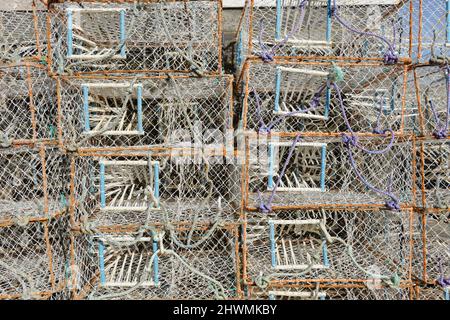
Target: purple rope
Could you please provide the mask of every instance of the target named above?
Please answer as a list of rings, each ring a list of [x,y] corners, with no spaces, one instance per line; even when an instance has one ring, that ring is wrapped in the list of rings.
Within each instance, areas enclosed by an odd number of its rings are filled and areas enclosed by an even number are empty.
[[[446,117],[445,124],[442,124],[433,102],[430,98],[428,102],[431,110],[433,114],[434,119],[436,123],[436,129],[433,133],[433,136],[437,139],[444,139],[447,137],[448,133],[448,129],[450,114],[450,67],[446,66],[445,70],[446,78],[446,86],[447,100],[447,104]]]
[[[269,133],[270,131],[266,125],[265,124],[263,119],[261,115],[261,108],[262,110],[261,100],[257,92],[253,87],[252,89],[252,93],[254,94],[256,103],[256,111],[258,119],[259,131],[260,132],[265,133]]]
[[[371,37],[375,37],[385,43],[388,47],[388,49],[383,56],[385,64],[394,64],[398,63],[399,59],[398,55],[395,51],[395,40],[396,36],[395,27],[394,28],[394,44],[392,44],[384,37],[371,32],[360,31],[353,27],[347,22],[342,19],[338,14],[338,9],[336,4],[336,0],[334,0],[333,5],[331,9],[332,10],[332,14],[337,20],[337,21],[347,29],[354,33]]]
[[[371,185],[362,175],[357,168],[350,145],[351,144],[347,142],[351,139],[343,133],[343,141],[348,151],[350,163],[354,171],[357,176],[364,184],[368,188],[377,193],[382,194],[391,198],[386,203],[386,207],[390,210],[400,211],[400,207],[398,198],[389,190],[391,190],[392,180],[389,184],[388,191],[381,190]]]
[[[391,129],[380,130],[378,127],[374,131],[375,134],[379,134],[384,135],[388,132],[392,133],[391,134],[391,139],[388,145],[385,149],[381,150],[369,150],[358,144],[358,140],[352,128],[348,119],[346,111],[344,106],[340,88],[336,83],[331,83],[331,85],[335,90],[337,94],[342,115],[346,126],[348,131],[350,132],[351,136],[345,136],[344,141],[345,143],[349,143],[353,146],[358,148],[370,154],[383,154],[389,151],[392,147],[394,143],[395,139],[395,132]]]
[[[274,60],[275,53],[279,48],[283,47],[292,35],[298,32],[299,28],[303,22],[305,13],[304,8],[309,0],[304,0],[299,4],[300,14],[298,19],[295,23],[293,27],[289,33],[283,38],[283,40],[278,43],[269,50],[267,46],[262,42],[262,37],[264,30],[264,23],[263,19],[260,20],[259,25],[259,34],[258,38],[261,51],[258,55],[266,63],[275,61]]]
[[[287,166],[292,156],[296,146],[300,139],[300,135],[301,134],[297,135],[290,148],[285,162],[275,185],[273,189],[272,190],[268,203],[266,205],[262,200],[261,195],[259,191],[258,190],[258,195],[260,202],[259,211],[262,213],[268,213],[272,212],[272,203],[277,189],[280,183],[282,178],[284,177]]]
[[[442,265],[442,259],[439,259],[439,273],[442,275],[437,279],[437,283],[442,286],[441,287],[445,288],[449,286],[450,286],[450,277],[446,278],[444,277],[444,273]]]

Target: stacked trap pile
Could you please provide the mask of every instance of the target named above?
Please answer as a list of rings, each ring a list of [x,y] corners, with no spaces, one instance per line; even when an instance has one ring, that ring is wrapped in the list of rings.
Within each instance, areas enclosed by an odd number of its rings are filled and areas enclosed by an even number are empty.
[[[449,102],[446,38],[448,31],[448,3],[444,1],[342,1],[254,1],[246,1],[236,38],[235,57],[241,104],[239,124],[245,133],[245,163],[243,167],[244,191],[243,275],[248,297],[268,299],[448,299],[449,230],[448,226],[449,168],[448,148]]]

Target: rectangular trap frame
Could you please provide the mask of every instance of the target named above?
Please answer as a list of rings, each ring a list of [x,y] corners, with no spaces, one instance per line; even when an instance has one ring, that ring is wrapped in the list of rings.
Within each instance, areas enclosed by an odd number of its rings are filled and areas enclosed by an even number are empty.
[[[413,258],[413,240],[412,233],[413,213],[411,209],[398,212],[386,210],[325,210],[301,210],[279,211],[267,214],[246,212],[243,235],[243,278],[246,284],[254,285],[263,277],[268,279],[270,285],[282,285],[291,282],[300,284],[308,280],[314,279],[319,281],[366,282],[373,278],[365,272],[391,277],[396,273],[402,285],[411,285],[411,262]],[[351,255],[342,241],[351,246]]]
[[[374,1],[348,0],[336,1],[338,17],[351,28],[363,32],[368,32],[377,35],[372,37],[350,31],[340,23],[333,13],[333,0],[288,1],[276,0],[248,0],[245,4],[236,37],[236,49],[235,54],[239,61],[256,57],[265,51],[280,57],[293,56],[300,56],[318,59],[325,57],[366,58],[383,61],[383,55],[389,48],[385,40],[394,48],[400,58],[408,61],[410,54],[410,29],[413,23],[410,0]],[[305,10],[300,10],[302,2]]]
[[[207,76],[203,78],[194,78],[186,76],[172,76],[142,75],[135,77],[126,76],[120,77],[63,77],[58,84],[58,108],[59,112],[58,137],[61,146],[73,146],[79,149],[104,150],[122,148],[148,148],[174,145],[178,143],[205,144],[223,143],[226,136],[233,127],[233,101],[232,76]]]
[[[52,43],[51,64],[53,72],[65,73],[69,70],[77,73],[134,71],[135,72],[190,72],[194,71],[209,74],[220,74],[222,57],[221,20],[221,2],[216,0],[159,2],[147,1],[138,4],[112,0],[107,3],[79,2],[68,2],[52,5],[50,11],[51,20],[48,32],[49,42]],[[110,33],[104,30],[105,25],[109,27]],[[169,17],[168,12],[175,20]]]
[[[28,221],[0,222],[0,300],[23,299],[49,299],[56,294],[63,296],[66,284],[67,261],[65,260],[66,246],[68,238],[68,219],[61,215],[54,218],[33,218]]]
[[[300,137],[294,148],[295,137],[281,137],[262,134],[257,135],[250,134],[246,135],[244,175],[244,209],[251,211],[260,210],[261,206],[270,206],[273,210],[286,209],[343,208],[384,208],[393,194],[402,208],[411,207],[414,201],[414,181],[415,169],[413,165],[416,159],[411,138],[407,136],[395,137],[391,148],[389,148],[391,137],[358,136],[358,145],[369,150],[387,151],[380,154],[368,154],[356,147],[350,146],[352,158],[341,137]],[[381,193],[370,188],[369,185],[385,192]]]
[[[68,199],[69,191],[67,183],[69,180],[69,162],[67,157],[59,153],[56,148],[41,146],[39,148],[31,149],[26,147],[3,149],[0,150],[0,221],[10,221],[16,219],[40,218],[57,215],[64,211],[68,205]]]
[[[233,224],[226,224],[219,227],[208,224],[173,224],[173,233],[162,233],[157,225],[158,239],[153,238],[151,232],[146,234],[136,242],[135,237],[136,227],[125,231],[112,230],[99,234],[90,235],[82,234],[75,234],[72,239],[72,264],[77,266],[78,273],[70,279],[72,297],[76,299],[83,299],[88,296],[93,297],[112,294],[111,299],[212,299],[217,298],[217,290],[205,276],[209,277],[222,286],[225,299],[232,299],[241,294],[239,281],[240,277],[238,246],[238,226]],[[128,293],[124,292],[130,288],[128,283],[111,282],[109,270],[114,267],[113,259],[121,259],[123,268],[117,267],[116,272],[123,269],[122,278],[131,274],[129,270],[136,270],[136,259],[144,250],[150,258],[145,261],[146,271],[141,260],[141,271],[133,274],[142,281],[136,285],[134,290]],[[110,242],[111,248],[109,256],[106,248],[98,244],[100,239]],[[164,253],[165,249],[176,253],[178,257],[168,252]],[[132,254],[136,253],[132,264],[130,263]],[[150,262],[153,255],[153,261],[150,271]],[[117,239],[121,239],[122,245],[118,244]],[[164,250],[155,255],[156,250]],[[102,274],[106,276],[102,283]],[[146,247],[140,244],[145,241]],[[149,275],[143,274],[144,269]]]
[[[320,135],[337,135],[348,131],[336,89],[332,86],[328,79],[333,79],[337,65],[343,73],[342,81],[337,82],[345,110],[345,115],[353,132],[370,134],[375,129],[391,129],[398,133],[404,133],[404,121],[407,72],[406,66],[393,66],[387,67],[376,62],[364,62],[356,64],[351,62],[339,62],[335,64],[327,62],[298,62],[290,61],[267,64],[255,61],[245,64],[240,82],[242,87],[243,104],[241,117],[243,128],[257,132],[270,129],[273,134],[284,133],[284,132]]]
[[[0,94],[0,111],[2,115],[0,122],[0,139],[5,146],[25,144],[30,144],[40,142],[50,143],[56,141],[56,111],[55,102],[56,88],[54,80],[48,76],[44,67],[40,65],[32,63],[15,64],[2,66],[0,73],[0,84],[3,88]]]
[[[167,150],[163,149],[151,152],[117,153],[112,155],[102,154],[86,154],[73,158],[71,165],[71,214],[75,222],[79,224],[87,220],[94,227],[142,225],[147,221],[154,223],[165,221],[198,221],[209,222],[218,220],[231,222],[238,214],[241,203],[241,167],[224,158],[224,150],[210,157],[207,164],[192,150]]]

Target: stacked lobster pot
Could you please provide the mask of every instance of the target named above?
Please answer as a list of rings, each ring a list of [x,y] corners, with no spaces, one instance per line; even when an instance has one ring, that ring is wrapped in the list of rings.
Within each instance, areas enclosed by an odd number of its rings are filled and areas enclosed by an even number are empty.
[[[416,186],[416,150],[406,113],[411,56],[410,29],[412,16],[409,1],[313,0],[283,1],[247,0],[237,35],[235,55],[241,92],[240,125],[244,132],[243,201],[243,276],[247,297],[261,299],[407,299],[414,297],[412,268],[414,245]]]
[[[416,231],[415,260],[413,266],[413,272],[419,283],[417,290],[418,299],[433,299],[450,300],[450,230],[449,226],[450,208],[450,125],[449,121],[450,107],[450,70],[449,66],[450,20],[450,1],[412,1],[417,17],[417,26],[418,32],[414,34],[413,45],[413,65],[411,80],[414,88],[410,111],[414,114],[412,121],[416,138],[416,153],[417,157],[416,172],[416,192],[417,196],[415,221]]]
[[[233,161],[233,138],[228,138],[233,127],[233,78],[222,73],[221,60],[221,2],[216,0],[195,1],[89,1],[55,3],[51,5],[48,37],[51,44],[49,68],[57,80],[57,112],[58,126],[55,134],[61,149],[70,156],[70,190],[69,213],[72,224],[68,287],[71,299],[194,299],[231,298],[239,295],[238,270],[238,227],[236,223],[240,204],[240,169]]]
[[[65,272],[68,226],[67,214],[68,194],[68,164],[67,157],[59,152],[56,146],[56,84],[46,71],[45,17],[45,8],[33,6],[26,11],[0,11],[0,36],[2,40],[0,51],[0,234],[0,299],[51,299],[62,295],[65,284]]]

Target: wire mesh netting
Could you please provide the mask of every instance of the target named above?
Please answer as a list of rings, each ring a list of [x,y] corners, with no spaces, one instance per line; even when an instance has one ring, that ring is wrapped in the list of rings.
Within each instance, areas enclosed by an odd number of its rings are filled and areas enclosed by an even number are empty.
[[[0,110],[1,114],[0,123],[0,144],[4,147],[19,143],[46,141],[56,139],[56,115],[55,98],[56,88],[54,82],[42,67],[31,64],[21,64],[17,65],[4,65],[0,66],[0,84],[2,88],[0,95]]]
[[[241,50],[244,57],[259,56],[266,60],[272,60],[274,56],[314,56],[319,58],[327,56],[361,58],[378,58],[387,62],[397,62],[399,58],[409,58],[411,17],[409,0],[375,1],[347,0],[283,0],[279,1],[269,0],[246,0],[245,13],[240,23],[239,36],[236,49]],[[244,48],[243,41],[248,41]]]
[[[76,221],[84,224],[88,223],[89,227],[140,225],[148,223],[167,223],[176,221],[207,222],[219,223],[236,219],[239,211],[241,198],[240,193],[240,181],[241,169],[233,163],[227,163],[222,156],[217,156],[215,161],[207,163],[195,162],[193,158],[181,155],[174,157],[170,157],[162,151],[154,155],[140,156],[107,156],[79,157],[73,161],[74,173],[72,177],[73,191],[73,207]]]
[[[59,84],[60,117],[60,142],[73,149],[83,148],[138,147],[165,147],[182,143],[199,144],[224,144],[223,138],[233,127],[233,112],[232,79],[226,76],[216,77],[193,78],[181,76],[150,76],[129,78],[125,77],[89,79],[75,78],[62,79]]]
[[[386,210],[378,211],[313,210],[300,211],[278,211],[268,215],[247,213],[244,240],[244,259],[245,273],[249,281],[259,284],[265,282],[279,284],[302,279],[325,279],[331,281],[338,279],[349,282],[360,280],[377,280],[380,285],[388,286],[395,282],[397,286],[401,284],[409,284],[411,256],[411,223],[412,215],[411,211],[394,212]]]
[[[352,130],[361,133],[372,133],[375,129],[388,128],[394,131],[403,131],[404,99],[406,69],[401,66],[388,67],[377,64],[358,65],[346,64],[314,64],[306,63],[274,64],[253,63],[248,66],[244,75],[245,89],[243,120],[243,128],[259,131],[271,130],[272,132],[331,133],[347,132]],[[330,83],[330,78],[338,77],[337,72],[340,73],[338,82]]]
[[[50,12],[51,20],[49,35],[52,45],[51,62],[53,71],[58,73],[75,72],[131,70],[142,71],[179,71],[203,73],[218,73],[221,68],[221,8],[218,1],[185,1],[120,3],[122,2],[96,3],[91,2],[54,4]]]
[[[74,271],[70,280],[72,293],[79,298],[87,296],[97,299],[206,299],[235,297],[238,293],[237,230],[233,225],[218,227],[207,225],[174,225],[169,233],[162,233],[155,229],[149,234],[142,232],[138,238],[129,233],[115,233],[77,236],[73,237],[74,257],[72,262]]]

